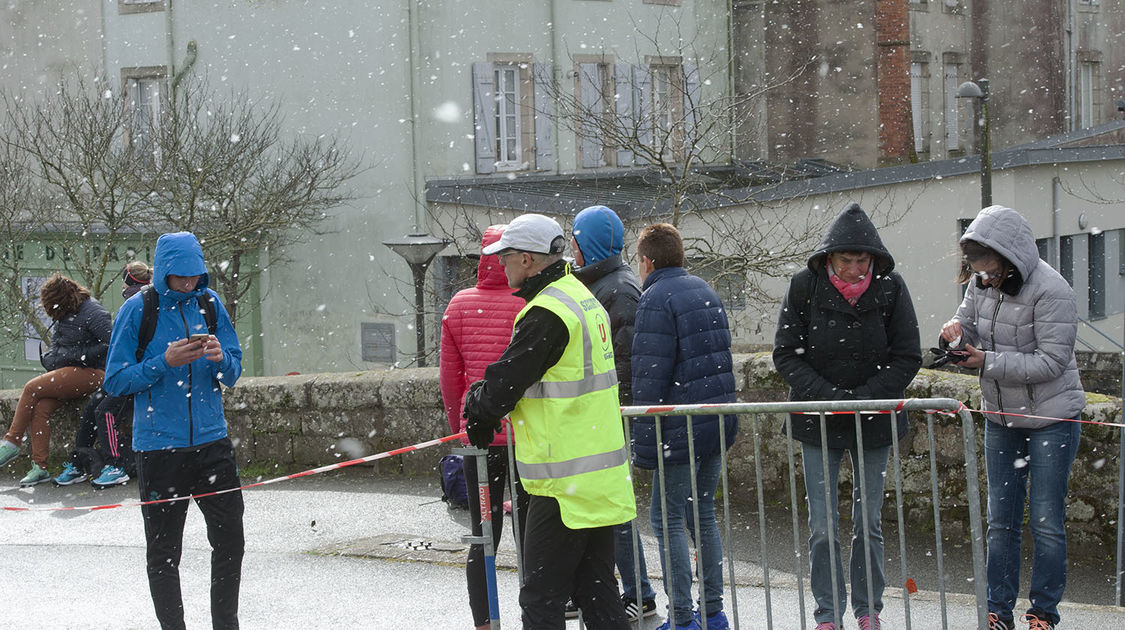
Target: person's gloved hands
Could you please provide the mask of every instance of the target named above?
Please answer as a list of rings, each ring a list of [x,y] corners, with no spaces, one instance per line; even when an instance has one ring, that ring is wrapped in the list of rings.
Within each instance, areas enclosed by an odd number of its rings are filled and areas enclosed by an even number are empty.
[[[930,348],[923,358],[923,367],[930,369],[934,369],[942,366],[948,363],[958,364],[963,362],[969,358],[970,354],[966,350],[960,349],[952,349],[949,341],[943,337],[939,339],[939,347],[935,348]]]
[[[499,419],[489,421],[481,419],[470,412],[471,402],[475,397],[480,395],[480,391],[484,385],[484,380],[479,380],[470,385],[465,401],[463,416],[467,419],[466,432],[470,443],[475,447],[481,449],[487,449],[491,444],[497,431],[501,425]]]
[[[497,421],[490,422],[469,417],[466,427],[466,430],[470,443],[475,447],[479,449],[488,449],[494,439],[496,431],[500,428],[501,424]]]

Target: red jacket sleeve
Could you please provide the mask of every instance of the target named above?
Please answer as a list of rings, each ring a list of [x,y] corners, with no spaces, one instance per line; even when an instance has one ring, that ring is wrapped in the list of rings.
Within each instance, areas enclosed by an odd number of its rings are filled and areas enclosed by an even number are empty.
[[[465,374],[465,364],[451,327],[458,325],[456,314],[447,308],[442,324],[439,373],[439,381],[444,405],[450,428],[454,434],[462,431],[462,423],[461,412],[463,404],[463,399],[467,389]]]

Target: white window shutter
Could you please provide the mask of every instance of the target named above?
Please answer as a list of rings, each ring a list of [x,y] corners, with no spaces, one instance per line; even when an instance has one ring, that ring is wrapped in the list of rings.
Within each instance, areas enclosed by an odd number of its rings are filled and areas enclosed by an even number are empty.
[[[602,144],[600,138],[599,119],[603,114],[603,103],[597,63],[580,63],[579,68],[580,128],[581,164],[582,168],[594,168],[603,166],[602,151]]]
[[[651,148],[653,140],[652,100],[651,73],[650,66],[646,64],[633,66],[633,106],[634,124],[639,144]],[[634,155],[635,164],[649,164],[648,160],[641,155]]]
[[[623,139],[632,136],[633,123],[633,102],[632,65],[618,62],[615,66],[615,104],[617,124],[619,128],[618,132]],[[633,152],[629,146],[618,145],[616,155],[616,165],[620,167],[633,166]]]
[[[701,95],[701,88],[698,69],[698,65],[685,65],[683,69],[683,77],[684,89],[683,106],[685,145],[689,153],[694,153],[698,139],[696,133],[700,114],[702,110],[700,101]]]
[[[496,159],[495,150],[495,100],[493,63],[488,62],[477,62],[472,64],[474,111],[474,126],[476,173],[489,174],[494,172]]]
[[[550,97],[552,80],[551,65],[547,63],[533,63],[534,103],[534,122],[536,165],[536,170],[555,170],[555,155],[553,142],[554,104]]]
[[[958,103],[956,96],[959,85],[959,77],[958,66],[948,63],[944,68],[945,98],[946,151],[960,150],[960,139]]]

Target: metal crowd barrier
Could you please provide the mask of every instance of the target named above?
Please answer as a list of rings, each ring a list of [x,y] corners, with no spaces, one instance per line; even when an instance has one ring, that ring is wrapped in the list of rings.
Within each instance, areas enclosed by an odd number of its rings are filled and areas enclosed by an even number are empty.
[[[942,630],[948,630],[947,577],[944,568],[937,461],[933,414],[940,411],[960,416],[972,560],[972,577],[979,630],[988,629],[985,566],[976,440],[972,414],[957,400],[941,398],[934,399],[744,403],[621,408],[627,423],[639,416],[656,416],[656,440],[661,441],[663,415],[687,416],[689,460],[694,462],[693,416],[737,414],[740,418],[739,440],[752,440],[761,565],[765,602],[763,611],[753,611],[754,627],[781,628],[775,624],[770,569],[774,562],[769,555],[761,448],[761,432],[776,433],[776,422],[770,422],[764,430],[759,418],[763,414],[783,414],[788,432],[791,412],[819,415],[822,443],[826,442],[828,416],[845,414],[855,418],[857,439],[862,443],[862,413],[897,410],[924,412],[929,448],[929,472]],[[804,581],[808,570],[807,541],[801,539],[799,513],[805,509],[802,492],[798,492],[793,440],[784,436],[787,447],[789,497],[793,534],[792,559],[801,629],[808,626]],[[724,595],[729,596],[728,619],[734,629],[741,627],[735,575],[726,431],[720,431],[722,518],[720,536],[724,552]],[[899,585],[905,585],[910,575],[907,565],[905,520],[903,509],[903,465],[897,431],[893,431],[888,473],[893,473],[899,550]],[[862,517],[853,513],[851,518],[861,518],[865,540],[869,538],[872,525],[866,517],[863,448],[854,457],[853,483],[860,485]],[[701,541],[698,509],[699,493],[694,466],[690,466],[690,477],[695,541]],[[836,601],[839,576],[831,569],[836,627],[842,627],[842,617],[849,603]],[[634,578],[640,588],[639,556],[642,552],[637,528],[633,526]],[[910,589],[902,589],[905,629],[911,630]],[[833,492],[826,473],[824,498],[830,533],[832,532],[830,496]],[[868,601],[873,601],[871,565],[868,561],[866,578]],[[486,529],[481,537],[488,556],[492,556],[491,535]],[[702,554],[695,554],[699,588],[702,589]],[[835,546],[829,543],[829,567],[836,567]],[[667,514],[663,483],[661,495],[651,500],[661,501],[662,513]],[[482,457],[477,479],[487,481]],[[707,610],[701,613],[701,626],[707,630]],[[827,451],[822,449],[823,467],[828,472]],[[656,475],[663,475],[663,461],[658,459]],[[643,617],[635,622],[638,629],[646,627]],[[663,540],[669,540],[666,517]],[[498,618],[494,615],[492,628],[500,628]],[[673,592],[673,583],[665,584],[666,592]],[[667,547],[661,550],[670,566]],[[785,566],[780,559],[775,566]]]

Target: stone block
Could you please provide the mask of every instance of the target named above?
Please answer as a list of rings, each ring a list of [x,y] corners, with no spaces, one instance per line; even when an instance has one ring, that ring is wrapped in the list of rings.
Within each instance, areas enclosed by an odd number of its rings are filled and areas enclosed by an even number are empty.
[[[383,435],[395,445],[391,448],[396,448],[434,439],[449,434],[449,428],[444,413],[439,409],[390,408],[385,411],[383,422]]]
[[[307,407],[302,408],[295,408],[275,409],[254,414],[248,414],[253,430],[268,432],[283,432],[293,434],[301,434],[303,430],[303,422],[309,415],[311,410]]]
[[[444,409],[437,378],[437,368],[414,368],[416,369],[394,370],[386,373],[386,378],[381,387],[380,391],[384,407],[389,408],[401,408],[420,409],[425,408]]]
[[[396,370],[330,374],[319,375],[317,381],[311,386],[310,397],[311,407],[318,409],[360,409],[370,407],[379,407],[384,404],[381,397],[382,385],[396,372],[406,372],[411,370]]]
[[[305,408],[309,406],[309,392],[313,383],[318,379],[318,375],[294,375],[296,376],[244,378],[233,388],[224,390],[224,405],[228,408],[254,410],[255,413],[297,408]]]
[[[335,463],[341,460],[336,449],[337,438],[321,436],[309,436],[297,435],[291,437],[291,448],[293,461],[303,466],[316,467]]]
[[[254,461],[262,463],[270,461],[285,464],[296,462],[293,446],[293,436],[287,433],[269,432],[267,433],[256,433],[252,436],[253,452]]]

